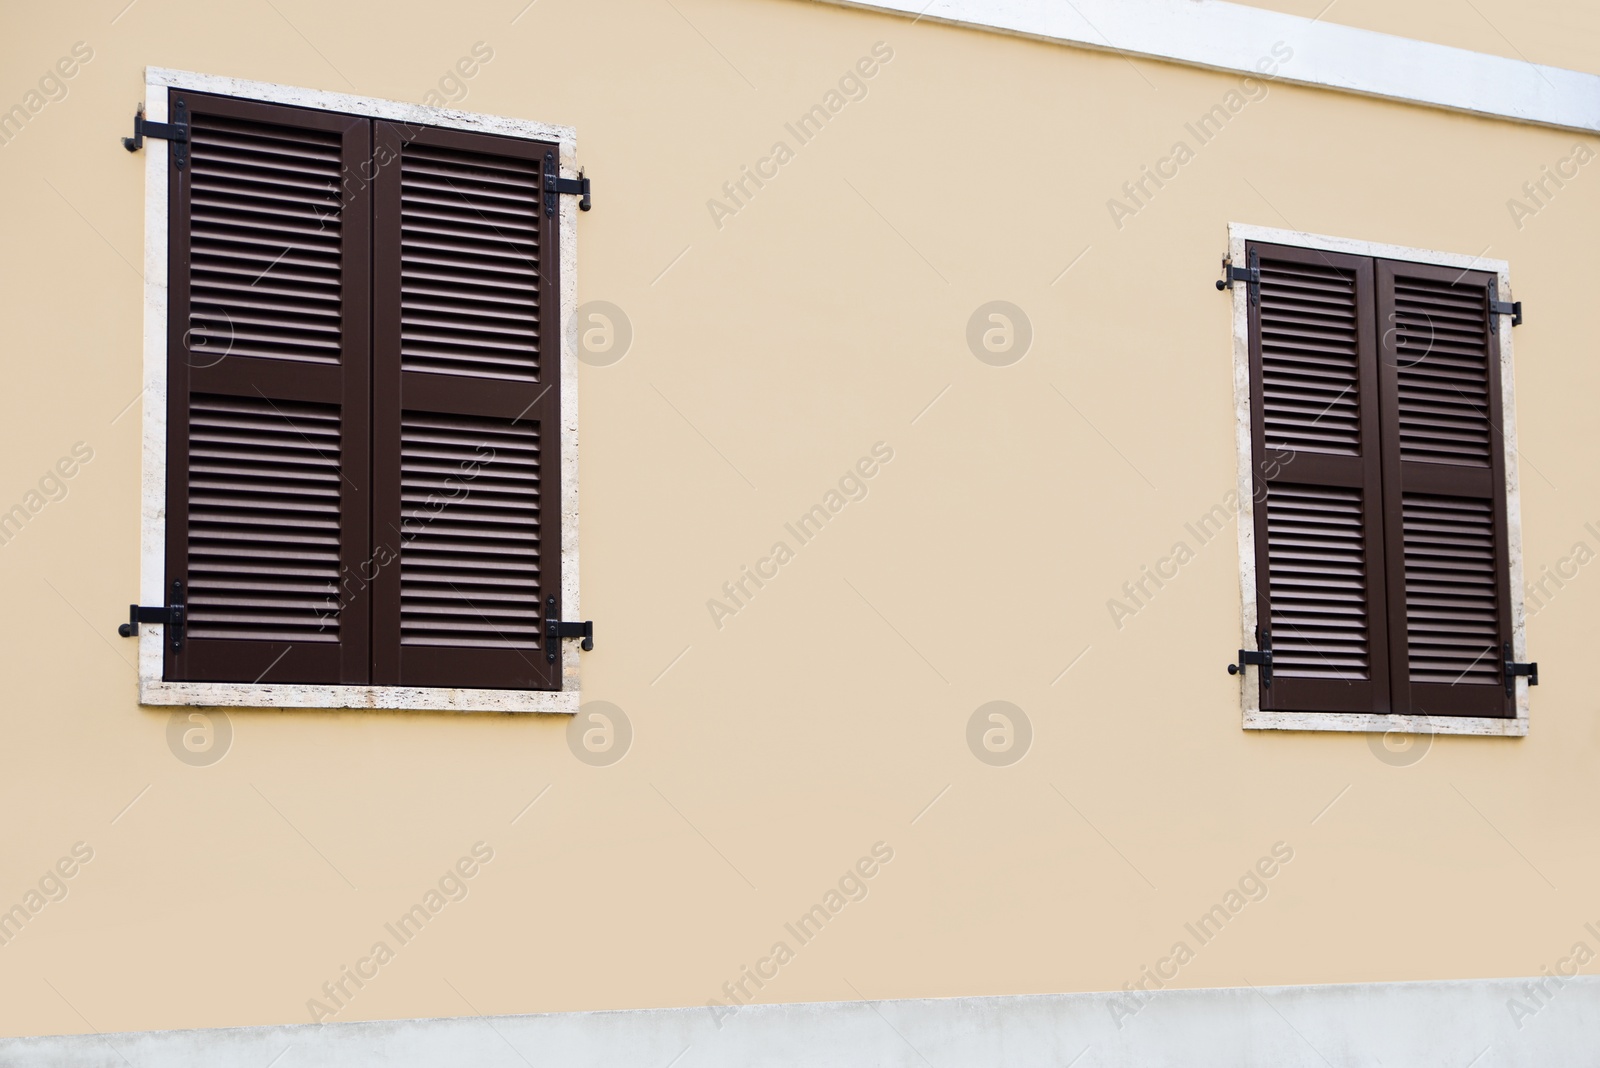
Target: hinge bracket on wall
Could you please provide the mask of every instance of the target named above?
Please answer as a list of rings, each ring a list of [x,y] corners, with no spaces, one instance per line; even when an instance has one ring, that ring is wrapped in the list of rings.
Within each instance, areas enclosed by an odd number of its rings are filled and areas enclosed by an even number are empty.
[[[1513,661],[1512,644],[1506,641],[1503,645],[1504,671],[1504,683],[1507,696],[1515,696],[1515,679],[1519,676],[1527,676],[1530,686],[1539,685],[1538,662],[1524,663]]]
[[[1498,330],[1498,315],[1512,315],[1512,326],[1520,325],[1523,321],[1522,306],[1521,301],[1509,302],[1498,300],[1498,287],[1496,279],[1491,279],[1488,290],[1488,307],[1491,325],[1491,329]]]
[[[144,118],[144,108],[141,104],[136,112],[133,137],[122,138],[123,145],[129,153],[141,150],[145,137],[169,140],[175,164],[179,170],[185,169],[188,161],[189,129],[185,102],[181,99],[174,102],[172,120],[165,123],[150,122]]]
[[[186,607],[183,596],[183,584],[181,580],[173,581],[171,603],[165,606],[152,607],[129,604],[129,622],[118,626],[118,634],[124,637],[137,636],[139,623],[158,623],[167,626],[167,634],[174,649],[181,649],[186,619]]]
[[[1270,632],[1261,629],[1258,633],[1258,644],[1260,648],[1256,651],[1239,649],[1238,662],[1228,664],[1228,674],[1233,675],[1240,674],[1250,665],[1258,666],[1262,685],[1269,688],[1272,684],[1273,666]]]
[[[587,212],[592,208],[590,180],[586,178],[581,169],[578,178],[574,179],[561,177],[554,152],[546,151],[543,169],[545,214],[552,217],[555,215],[558,195],[577,195],[581,197],[579,204],[580,210]]]
[[[1260,299],[1260,286],[1261,278],[1258,255],[1252,250],[1248,267],[1237,267],[1232,264],[1231,259],[1225,257],[1222,262],[1223,278],[1217,280],[1216,287],[1219,291],[1232,288],[1235,282],[1242,282],[1246,284],[1248,297],[1252,306],[1258,306]]]
[[[553,662],[557,659],[560,639],[569,638],[582,638],[581,647],[584,651],[590,651],[594,648],[593,621],[569,622],[560,620],[557,599],[552,596],[547,599],[546,632],[546,652],[547,660]]]

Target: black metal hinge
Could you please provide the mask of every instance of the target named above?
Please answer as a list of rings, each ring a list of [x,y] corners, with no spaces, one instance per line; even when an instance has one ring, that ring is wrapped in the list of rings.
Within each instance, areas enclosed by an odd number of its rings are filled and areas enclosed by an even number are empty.
[[[1249,301],[1254,306],[1258,306],[1260,299],[1260,286],[1261,278],[1258,254],[1252,249],[1249,258],[1249,266],[1240,268],[1232,265],[1231,260],[1225,257],[1222,262],[1223,278],[1216,281],[1216,287],[1219,291],[1232,288],[1235,282],[1242,282],[1246,284]]]
[[[180,170],[185,169],[188,161],[189,127],[185,102],[181,99],[174,102],[171,121],[164,123],[151,122],[144,118],[144,108],[141,104],[136,112],[133,137],[122,138],[123,145],[128,152],[140,151],[146,137],[168,140],[176,167]]]
[[[594,648],[593,621],[569,622],[560,620],[557,599],[553,596],[547,598],[546,637],[551,640],[546,642],[546,659],[553,662],[557,659],[560,639],[569,638],[582,638],[581,647],[584,651],[590,651]]]
[[[167,626],[167,635],[174,649],[181,649],[186,619],[186,606],[184,602],[182,580],[173,581],[171,603],[161,607],[150,607],[133,604],[129,605],[129,621],[118,626],[118,633],[123,637],[132,637],[138,634],[138,623],[158,623]]]
[[[581,197],[579,204],[580,210],[587,212],[592,208],[590,180],[586,178],[581,169],[578,178],[574,179],[561,177],[554,152],[547,151],[544,160],[544,199],[546,216],[555,216],[558,195],[577,195]]]
[[[1498,284],[1497,279],[1491,279],[1489,285],[1487,293],[1488,307],[1490,317],[1491,329],[1498,329],[1498,315],[1512,315],[1512,326],[1522,325],[1523,320],[1522,305],[1520,301],[1511,302],[1499,301],[1498,296]]]
[[[1515,696],[1515,679],[1519,676],[1527,676],[1530,686],[1539,685],[1538,662],[1524,663],[1513,661],[1512,644],[1506,641],[1503,645],[1504,671],[1504,683],[1507,696]]]
[[[1270,635],[1270,631],[1260,630],[1258,634],[1258,651],[1239,649],[1238,663],[1230,663],[1227,670],[1230,675],[1241,674],[1249,665],[1256,665],[1259,669],[1261,682],[1264,687],[1270,687],[1272,683],[1273,661]]]

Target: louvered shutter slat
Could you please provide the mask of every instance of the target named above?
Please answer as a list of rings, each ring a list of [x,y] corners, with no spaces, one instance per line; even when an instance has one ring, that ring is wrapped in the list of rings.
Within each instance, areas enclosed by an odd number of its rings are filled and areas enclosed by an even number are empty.
[[[538,153],[514,158],[413,141],[405,143],[400,154],[401,298],[401,370],[532,382],[539,381],[540,249],[544,217]],[[487,295],[498,299],[485,309],[480,301]]]
[[[467,640],[484,647],[538,649],[539,531],[538,440],[534,426],[455,418],[443,432],[438,418],[419,420],[407,413],[402,416],[402,469],[401,644],[448,646]],[[449,479],[473,467],[477,470],[460,495],[436,510],[429,500],[450,492]]]
[[[190,456],[214,460],[205,471],[225,473],[225,482],[202,476],[192,467],[189,488],[189,638],[338,642],[340,624],[337,601],[340,557],[339,495],[327,492],[338,481],[339,413],[335,405],[316,406],[191,394],[189,430]],[[241,583],[237,563],[252,558],[269,573],[295,576],[305,581],[293,588]]]
[[[376,152],[383,165],[375,182],[376,356],[379,376],[374,428],[378,496],[374,502],[380,540],[391,539],[397,563],[383,570],[375,584],[374,668],[377,681],[403,685],[559,689],[560,661],[549,660],[543,631],[546,598],[559,595],[559,354],[546,340],[558,336],[554,222],[544,214],[541,170],[548,145],[456,131],[423,130],[376,123]]]
[[[1326,487],[1306,487],[1280,483],[1269,486],[1267,505],[1269,580],[1275,671],[1287,679],[1310,678],[1358,681],[1369,677],[1361,498],[1358,492]]]
[[[183,646],[167,649],[166,677],[176,680],[278,683],[363,683],[369,680],[366,594],[347,580],[367,553],[369,352],[367,254],[371,207],[363,190],[342,181],[370,155],[369,125],[359,118],[175,91],[190,115],[190,161],[185,170],[170,166],[168,577],[183,580],[189,613]]]

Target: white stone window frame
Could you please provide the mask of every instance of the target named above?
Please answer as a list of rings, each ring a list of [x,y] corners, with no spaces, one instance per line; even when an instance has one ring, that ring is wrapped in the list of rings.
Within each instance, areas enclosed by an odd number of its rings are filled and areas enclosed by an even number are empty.
[[[144,624],[139,627],[139,698],[141,705],[332,709],[362,708],[422,711],[576,713],[581,700],[578,642],[562,641],[562,689],[555,691],[355,685],[184,682],[164,680],[164,624]],[[166,505],[167,495],[168,143],[158,138],[145,141],[145,270],[140,592],[140,604],[165,605]],[[167,122],[169,88],[420,125],[501,135],[558,144],[561,174],[575,177],[576,133],[572,127],[162,68],[146,69],[146,116],[152,122]],[[577,304],[576,249],[576,197],[559,197],[561,423],[559,449],[561,466],[560,515],[562,608],[566,619],[579,618],[577,361],[574,324]]]
[[[1442,734],[1493,736],[1525,736],[1528,730],[1529,708],[1528,680],[1520,677],[1516,683],[1515,716],[1502,718],[1418,715],[1268,711],[1260,708],[1258,669],[1252,666],[1240,674],[1243,725],[1244,729]],[[1232,287],[1235,424],[1238,461],[1238,529],[1242,607],[1241,649],[1254,649],[1258,617],[1249,346],[1248,292],[1245,284]],[[1260,242],[1367,257],[1395,260],[1495,273],[1501,298],[1510,300],[1509,264],[1505,261],[1237,223],[1229,223],[1229,253],[1232,264],[1245,264],[1246,242]],[[1512,325],[1510,315],[1501,315],[1498,326],[1507,525],[1513,654],[1518,661],[1527,659],[1523,589],[1523,553],[1520,511]]]

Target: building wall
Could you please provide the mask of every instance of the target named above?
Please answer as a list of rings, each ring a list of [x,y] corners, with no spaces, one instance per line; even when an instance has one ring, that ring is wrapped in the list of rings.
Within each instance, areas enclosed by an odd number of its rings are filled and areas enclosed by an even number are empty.
[[[1239,644],[1238,547],[1232,527],[1202,544],[1188,529],[1235,486],[1230,299],[1212,288],[1230,220],[1505,259],[1529,320],[1515,332],[1527,573],[1600,549],[1600,478],[1591,457],[1597,167],[1535,206],[1521,188],[1595,137],[1459,115],[826,6],[787,2],[395,4],[373,12],[284,0],[258,9],[146,0],[124,10],[29,9],[0,44],[7,107],[81,40],[93,55],[0,151],[0,185],[12,207],[0,277],[11,306],[0,506],[21,502],[78,442],[93,455],[0,551],[8,664],[0,797],[11,817],[0,867],[0,908],[21,901],[62,856],[93,855],[0,954],[0,1034],[43,1034],[309,1022],[324,984],[386,939],[395,956],[330,1018],[355,1020],[706,1004],[782,940],[795,952],[758,994],[773,1002],[1117,990],[1186,940],[1195,954],[1169,986],[1204,987],[1537,975],[1595,937],[1597,702],[1582,680],[1600,587],[1586,566],[1531,615],[1528,647],[1543,669],[1527,739],[1438,738],[1396,755],[1377,736],[1243,732],[1238,682],[1222,670]],[[611,302],[632,326],[627,355],[581,375],[582,616],[597,621],[582,696],[623,709],[633,740],[616,764],[584,764],[563,717],[234,710],[222,760],[187,764],[169,711],[137,706],[134,645],[114,633],[137,589],[143,160],[121,151],[148,64],[418,102],[435,91],[464,109],[575,125],[596,208],[579,219],[579,300]],[[1026,711],[1032,746],[1010,767],[980,763],[966,740],[975,709],[1001,699]],[[968,345],[969,319],[995,299],[1024,309],[1032,346],[1007,367],[981,362]],[[494,856],[408,945],[384,931],[479,842]],[[785,931],[876,846],[893,857],[809,944]],[[1206,945],[1185,932],[1275,848],[1293,859]],[[784,531],[875,449],[892,456],[808,545]],[[876,48],[893,55],[810,143],[785,130]],[[1181,541],[1195,558],[1120,627],[1107,605]],[[707,605],[781,539],[795,555],[732,616]],[[731,216],[707,206],[782,139],[794,156]],[[1194,157],[1140,205],[1121,191],[1183,139]],[[1233,91],[1253,98],[1205,145],[1185,128]],[[469,81],[449,72],[480,41],[494,54]]]

